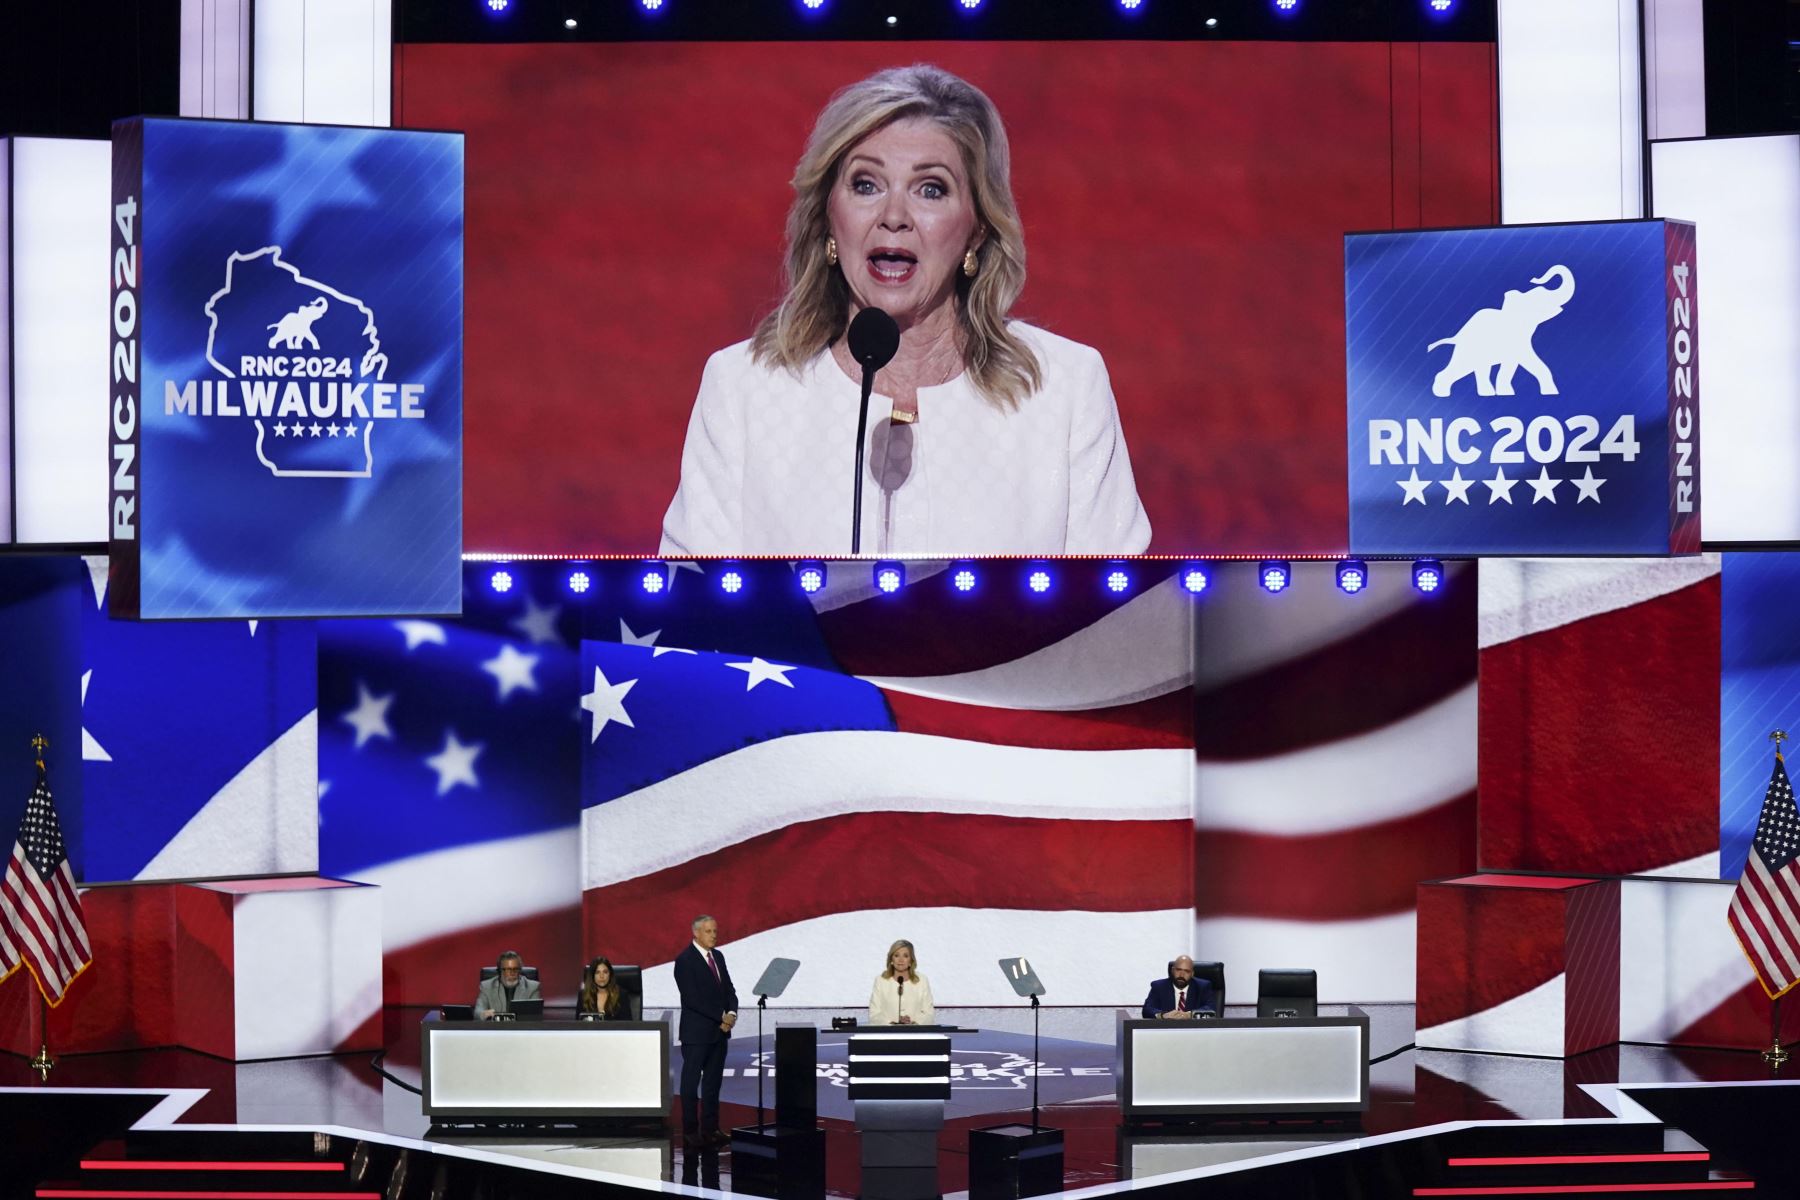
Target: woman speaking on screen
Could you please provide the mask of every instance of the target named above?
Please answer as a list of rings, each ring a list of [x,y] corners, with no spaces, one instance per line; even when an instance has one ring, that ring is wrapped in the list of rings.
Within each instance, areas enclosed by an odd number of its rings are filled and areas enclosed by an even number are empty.
[[[941,69],[922,65],[883,71],[841,90],[822,111],[795,172],[787,228],[786,295],[748,341],[717,352],[706,365],[686,438],[679,487],[664,520],[662,552],[669,555],[830,554],[849,551],[860,372],[845,339],[850,321],[865,308],[882,308],[899,324],[899,349],[876,378],[869,416],[861,538],[863,552],[957,554],[1141,553],[1151,540],[1106,370],[1098,351],[1007,317],[1027,278],[1022,230],[1011,189],[1009,145],[998,113],[983,92]]]

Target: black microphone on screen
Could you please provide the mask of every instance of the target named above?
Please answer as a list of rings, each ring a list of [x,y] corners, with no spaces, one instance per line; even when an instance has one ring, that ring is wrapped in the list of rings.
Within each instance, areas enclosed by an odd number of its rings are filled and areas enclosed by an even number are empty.
[[[902,1016],[904,986],[905,976],[896,974],[897,990],[897,1008],[896,1023],[899,1023]]]
[[[860,554],[860,536],[864,462],[868,409],[876,372],[892,360],[899,347],[900,333],[897,323],[889,313],[878,308],[865,308],[851,321],[847,336],[848,348],[852,356],[862,367],[859,419],[856,435],[851,553]]]

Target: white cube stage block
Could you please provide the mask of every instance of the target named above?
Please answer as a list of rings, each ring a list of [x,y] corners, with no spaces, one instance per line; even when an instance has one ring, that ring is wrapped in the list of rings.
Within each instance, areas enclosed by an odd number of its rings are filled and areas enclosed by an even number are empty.
[[[382,126],[391,125],[392,0],[254,0],[252,114],[256,120],[339,125]]]
[[[235,1056],[239,1061],[330,1053],[359,1048],[359,1030],[369,1034],[370,1045],[380,1045],[378,1022],[382,1003],[381,891],[377,887],[326,879],[301,877],[229,881],[198,885],[231,894],[236,1029]]]

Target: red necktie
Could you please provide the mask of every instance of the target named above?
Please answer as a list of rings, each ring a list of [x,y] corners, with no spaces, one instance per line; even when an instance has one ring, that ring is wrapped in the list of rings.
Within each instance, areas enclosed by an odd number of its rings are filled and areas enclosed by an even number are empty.
[[[717,965],[709,951],[706,955],[706,960],[715,978],[715,982],[723,983],[720,974]]]
[[[1185,988],[1177,991],[1177,1011],[1187,1011],[1185,999]]]

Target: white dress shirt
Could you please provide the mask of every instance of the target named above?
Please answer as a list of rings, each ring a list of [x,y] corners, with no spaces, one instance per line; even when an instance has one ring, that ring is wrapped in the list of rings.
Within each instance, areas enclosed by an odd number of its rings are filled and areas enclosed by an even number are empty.
[[[902,990],[899,978],[879,975],[875,978],[870,999],[868,1020],[871,1025],[896,1025],[902,1015],[910,1017],[913,1024],[935,1024],[935,1009],[927,977],[916,973],[916,980],[907,980]]]
[[[965,374],[942,385],[920,388],[917,423],[894,424],[892,400],[878,392],[871,398],[862,526],[864,553],[938,555],[1094,553],[1125,556],[1146,550],[1152,531],[1139,497],[1105,363],[1094,349],[1016,321],[1010,326],[1038,355],[1044,385],[1014,410],[1003,410],[979,395]],[[796,375],[754,363],[746,341],[717,352],[706,364],[683,451],[680,485],[665,518],[661,550],[666,555],[831,555],[849,551],[859,386],[826,351]]]

